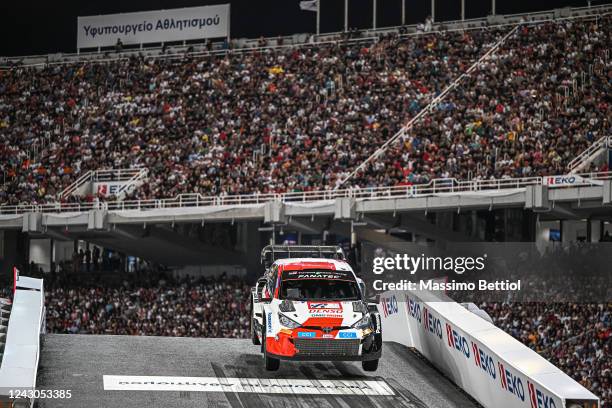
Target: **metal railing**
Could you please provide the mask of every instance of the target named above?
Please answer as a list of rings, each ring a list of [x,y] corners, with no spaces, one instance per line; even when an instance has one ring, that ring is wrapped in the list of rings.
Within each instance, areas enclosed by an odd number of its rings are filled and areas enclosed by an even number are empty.
[[[599,153],[601,149],[612,148],[612,136],[603,136],[593,143],[585,150],[568,163],[567,168],[571,173],[578,171],[581,166],[587,164],[591,160],[594,155]]]
[[[98,170],[93,172],[91,182],[104,182],[117,181],[126,182],[138,177],[142,175],[144,170],[144,174],[146,174],[146,169],[140,168],[135,168],[131,169],[112,169]]]
[[[136,187],[138,186],[140,182],[144,180],[148,175],[148,170],[144,168],[139,168],[137,172],[133,173],[132,177],[126,180],[124,184],[118,189],[115,195],[118,197],[123,198],[124,195],[132,191]]]
[[[110,169],[104,170],[88,171],[82,175],[70,185],[63,190],[59,195],[60,199],[70,196],[87,183],[98,182],[127,182],[121,189],[124,193],[127,186],[147,176],[148,172],[145,168],[136,168],[134,169]]]
[[[532,185],[548,185],[552,188],[598,185],[600,181],[612,179],[612,172],[600,172],[575,175],[577,185],[557,184],[549,185],[546,181],[549,177],[533,177],[459,181],[453,178],[435,179],[425,184],[380,187],[333,189],[298,192],[213,196],[204,196],[198,193],[182,194],[169,199],[123,200],[105,202],[61,203],[29,204],[0,206],[0,215],[13,215],[31,212],[56,213],[82,212],[91,210],[126,211],[137,211],[218,206],[228,206],[257,205],[272,201],[278,201],[286,203],[304,203],[330,200],[346,197],[361,200],[374,200],[404,198],[417,198],[441,195],[480,194],[485,195],[492,192],[519,190]]]
[[[59,195],[60,199],[71,195],[86,183],[91,182],[92,171],[88,171],[79,177],[71,184],[62,191]]]

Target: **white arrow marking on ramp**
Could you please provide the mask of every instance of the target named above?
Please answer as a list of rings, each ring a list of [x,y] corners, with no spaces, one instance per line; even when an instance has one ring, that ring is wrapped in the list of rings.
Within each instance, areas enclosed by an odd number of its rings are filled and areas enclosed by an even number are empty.
[[[386,382],[381,380],[365,381],[343,380],[323,380],[289,379],[232,378],[203,377],[129,376],[103,375],[104,390],[135,391],[183,391],[206,392],[227,392],[281,394],[309,394],[381,396],[396,395]]]

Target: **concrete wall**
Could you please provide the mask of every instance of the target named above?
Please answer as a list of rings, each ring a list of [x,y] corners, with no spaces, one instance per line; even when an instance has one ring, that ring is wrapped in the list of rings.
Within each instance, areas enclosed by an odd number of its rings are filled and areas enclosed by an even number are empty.
[[[52,260],[51,245],[51,239],[31,239],[29,243],[29,262],[34,262],[38,267],[42,267],[43,271],[47,272],[50,271],[51,264]]]
[[[74,245],[72,241],[55,241],[55,257],[54,261],[59,262],[69,260],[71,260],[73,252]]]

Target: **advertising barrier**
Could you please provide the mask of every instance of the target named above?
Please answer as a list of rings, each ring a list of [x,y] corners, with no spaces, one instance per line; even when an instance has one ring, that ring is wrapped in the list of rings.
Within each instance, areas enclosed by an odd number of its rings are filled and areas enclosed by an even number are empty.
[[[0,370],[0,407],[4,404],[8,406],[25,406],[14,402],[13,393],[17,390],[23,392],[26,397],[31,399],[27,405],[33,404],[33,400],[30,396],[36,389],[36,385],[40,348],[40,336],[45,330],[45,313],[43,280],[17,275],[16,287],[9,319],[6,337],[4,355],[1,361]]]
[[[230,22],[230,4],[163,10],[117,14],[78,17],[77,28],[77,49],[114,46],[119,38],[123,44],[139,44],[223,37],[229,36]]]
[[[124,186],[128,184],[126,181],[120,181],[116,182],[94,182],[92,189],[95,195],[104,197],[115,196],[120,193]],[[133,190],[136,186],[131,186]]]
[[[485,407],[506,408],[522,407],[526,408],[599,407],[599,399],[544,358],[489,322],[457,303],[443,299],[430,292],[394,291],[381,294],[379,307],[385,340],[400,343],[417,350],[461,388]]]
[[[591,180],[580,176],[576,174],[569,174],[567,175],[549,176],[543,177],[543,185],[546,185],[550,187],[570,186],[581,185],[603,185],[603,180]]]

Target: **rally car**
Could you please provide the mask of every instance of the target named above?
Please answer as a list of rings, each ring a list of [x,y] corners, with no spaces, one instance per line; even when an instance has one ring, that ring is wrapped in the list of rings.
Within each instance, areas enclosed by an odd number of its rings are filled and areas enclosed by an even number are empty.
[[[336,247],[305,246],[267,246],[262,252],[262,260],[268,261],[266,272],[252,290],[251,325],[251,335],[253,343],[261,346],[267,370],[278,370],[281,360],[316,361],[361,361],[364,371],[373,371],[377,369],[382,350],[382,336],[380,318],[375,304],[368,305],[365,298],[365,284],[355,274],[350,266],[344,259],[341,249]]]

